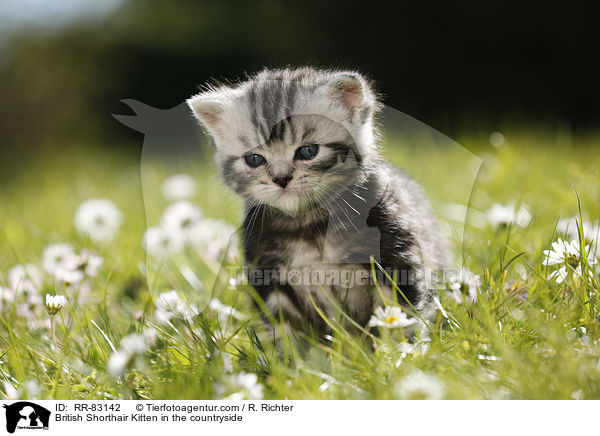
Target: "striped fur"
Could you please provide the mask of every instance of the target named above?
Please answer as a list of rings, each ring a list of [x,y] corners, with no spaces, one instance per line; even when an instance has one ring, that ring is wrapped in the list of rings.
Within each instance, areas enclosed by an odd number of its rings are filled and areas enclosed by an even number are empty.
[[[225,182],[245,200],[243,239],[250,280],[274,316],[283,316],[287,324],[295,329],[326,334],[329,330],[327,324],[313,307],[315,303],[328,316],[339,320],[339,310],[343,310],[361,325],[366,325],[375,305],[381,304],[380,294],[369,280],[346,282],[339,277],[367,275],[371,256],[399,277],[404,294],[424,312],[431,310],[431,284],[428,279],[434,271],[447,265],[449,258],[445,244],[423,191],[410,177],[383,161],[379,155],[374,118],[379,106],[370,84],[363,76],[355,72],[302,69],[266,70],[235,86],[213,87],[187,100],[194,113],[214,141],[218,166]],[[318,153],[311,159],[299,158],[299,147],[318,144]],[[244,156],[258,154],[265,162],[255,168],[247,164]],[[284,188],[275,182],[283,178],[289,181]],[[379,277],[385,288],[385,277]]]

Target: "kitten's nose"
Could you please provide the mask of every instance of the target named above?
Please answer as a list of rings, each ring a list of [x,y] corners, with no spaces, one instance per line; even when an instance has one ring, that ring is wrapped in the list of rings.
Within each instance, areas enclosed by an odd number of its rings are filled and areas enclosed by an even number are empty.
[[[272,181],[281,187],[284,188],[288,185],[289,182],[292,178],[292,176],[285,176],[281,177],[273,177]]]

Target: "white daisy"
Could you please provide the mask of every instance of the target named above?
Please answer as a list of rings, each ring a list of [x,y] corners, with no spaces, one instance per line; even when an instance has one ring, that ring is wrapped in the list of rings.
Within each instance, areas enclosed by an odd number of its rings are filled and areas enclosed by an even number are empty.
[[[15,296],[14,290],[0,286],[0,311],[1,311],[11,306],[14,300]]]
[[[194,228],[198,224],[202,217],[202,213],[199,207],[185,200],[181,200],[170,205],[166,208],[161,219],[161,226],[168,232],[175,237],[180,238],[187,242],[189,239],[190,230]]]
[[[43,276],[39,268],[32,264],[24,264],[26,265],[17,264],[8,271],[8,282],[10,286],[15,292],[36,293],[42,288]]]
[[[192,197],[195,193],[196,189],[196,184],[193,178],[186,174],[178,174],[169,177],[163,182],[162,189],[163,194],[167,200],[171,201],[184,199]]]
[[[583,224],[583,229],[584,237],[586,241],[592,241],[596,243],[596,245],[600,245],[600,223],[596,222],[597,223],[585,222]]]
[[[233,243],[230,240],[230,244],[227,248],[226,259],[229,262],[237,264],[240,262],[241,258],[241,253],[239,248],[239,244],[237,242]],[[235,238],[236,238],[236,235],[231,236]],[[234,240],[237,241],[237,239]]]
[[[159,295],[155,303],[156,310],[155,311],[155,317],[160,323],[167,324],[174,318],[180,318],[188,321],[198,314],[199,312],[195,305],[189,305],[181,299],[175,290],[170,290],[172,291],[162,293]]]
[[[21,393],[15,388],[13,384],[6,380],[3,383],[4,390],[6,398],[6,400],[17,400],[21,398]]]
[[[142,336],[143,334],[145,340],[148,347],[153,347],[156,343],[158,339],[158,330],[152,327],[147,327],[142,330]]]
[[[523,281],[526,281],[528,279],[528,275],[527,270],[523,264],[518,263],[518,264],[515,265],[515,271]]]
[[[53,296],[49,294],[46,294],[46,308],[49,315],[53,315],[59,312],[67,303],[67,298],[61,295],[57,295]]]
[[[215,391],[220,398],[231,400],[259,400],[263,399],[263,385],[259,383],[256,374],[252,373],[246,373],[240,372],[240,373],[228,375],[223,378],[223,384],[219,383],[215,386]]]
[[[133,353],[140,354],[144,353],[147,347],[147,343],[145,337],[140,334],[130,334],[122,339],[120,347],[123,350],[129,353]]]
[[[74,248],[70,244],[64,243],[62,244],[53,244],[46,247],[43,252],[42,257],[42,264],[44,269],[50,274],[54,275],[56,271],[62,267],[64,261],[76,256]]]
[[[573,217],[559,220],[557,224],[557,231],[566,236],[570,239],[579,239],[578,228],[578,224],[580,220],[578,216]],[[591,240],[596,240],[600,235],[600,224],[587,221],[582,221],[582,227],[585,238]]]
[[[22,385],[23,389],[23,390],[26,395],[28,399],[32,399],[33,400],[37,398],[38,396],[42,391],[42,389],[38,383],[34,380],[28,380]]]
[[[38,330],[50,330],[52,326],[51,322],[50,317],[40,317],[34,314],[27,319],[27,325],[29,329],[33,331]]]
[[[42,255],[42,261],[44,269],[53,276],[56,280],[72,285],[77,285],[84,279],[84,269],[81,268],[81,259],[75,252],[71,244],[63,244],[54,244],[46,247]]]
[[[572,217],[570,218],[560,219],[557,224],[556,228],[557,232],[561,234],[569,239],[579,239],[578,228],[579,217]]]
[[[180,301],[179,297],[176,290],[172,290],[170,291],[161,293],[158,297],[155,303],[156,308],[162,310],[170,310],[177,305]]]
[[[596,222],[583,221],[581,225],[583,232],[585,241],[590,243],[591,249],[595,256],[600,256],[600,223]],[[572,240],[579,240],[578,226],[579,220],[578,216],[559,220],[557,224],[557,231],[564,236]]]
[[[44,269],[52,275],[56,280],[71,286],[74,289],[78,289],[82,290],[83,285],[82,282],[86,275],[90,277],[95,277],[98,273],[98,269],[104,262],[103,258],[88,250],[84,250],[78,255],[70,244],[55,244],[47,247],[43,253],[43,263]]]
[[[583,390],[579,389],[579,390],[574,391],[571,396],[572,399],[577,400],[582,400],[584,399],[584,395]]]
[[[400,307],[394,306],[386,306],[385,308],[379,307],[375,310],[374,315],[372,315],[368,324],[369,328],[374,326],[387,328],[402,328],[410,326],[418,322],[416,318],[408,318],[406,314],[402,311]]]
[[[582,259],[580,247],[578,239],[570,242],[566,242],[559,238],[557,241],[553,242],[550,250],[544,250],[543,253],[545,256],[544,265],[557,267],[557,269],[551,273],[550,278],[556,279],[557,283],[562,283],[566,278],[570,276],[573,271],[575,276],[581,278],[582,276],[582,262],[585,262],[588,267],[597,263],[593,254],[590,254],[590,245],[585,246],[585,253],[586,259]]]
[[[154,257],[161,258],[171,254],[180,252],[183,248],[184,244],[181,238],[176,237],[162,227],[149,227],[144,234],[143,246],[148,254]]]
[[[97,276],[99,268],[103,265],[104,261],[102,257],[86,249],[85,249],[80,252],[79,259],[80,263],[79,268],[83,268],[87,276],[92,277]]]
[[[477,297],[481,286],[481,277],[473,273],[467,268],[463,268],[457,277],[450,277],[449,284],[453,298],[459,303],[463,303],[463,296],[467,296],[470,301],[475,302],[477,301]]]
[[[112,353],[107,364],[107,369],[109,373],[115,377],[119,377],[127,369],[133,365],[138,355],[142,355],[146,351],[147,345],[146,341],[143,335],[137,334],[132,334],[123,338],[121,342],[120,348]]]
[[[39,395],[41,392],[41,388],[37,382],[38,381],[32,380],[28,380],[23,383],[22,387],[27,398],[30,399],[36,399]]]
[[[122,213],[112,201],[107,199],[92,199],[84,202],[79,206],[76,212],[74,222],[76,229],[83,235],[89,236],[92,241],[99,243],[107,242],[113,239],[118,232],[123,220]]]
[[[18,316],[25,318],[31,321],[39,318],[39,311],[44,305],[44,301],[41,295],[37,291],[17,293],[11,289],[7,289],[5,297],[7,307],[14,305]]]
[[[221,355],[223,362],[223,368],[226,373],[233,373],[234,369],[233,358],[231,354],[227,352],[220,350],[216,352]]]
[[[31,292],[33,293],[27,293],[26,296],[26,304],[27,304],[31,307],[37,307],[42,305],[43,304],[43,300],[41,295],[40,294],[36,292]]]
[[[67,284],[76,285],[80,283],[84,278],[84,269],[80,267],[82,266],[80,257],[77,255],[72,256],[64,258],[61,262],[59,267],[54,271],[54,277],[58,280]]]
[[[419,370],[415,370],[397,383],[396,388],[396,393],[399,398],[404,399],[416,399],[439,400],[444,398],[446,390],[444,383],[438,378],[432,375],[429,375]]]
[[[111,354],[107,364],[107,370],[112,376],[117,377],[121,376],[125,370],[131,360],[131,356],[121,350],[117,350]]]
[[[243,314],[238,311],[234,308],[223,303],[217,298],[214,298],[209,301],[208,307],[215,312],[216,312],[220,323],[225,324],[229,318],[234,318],[240,320],[244,318]]]
[[[493,227],[496,228],[503,226],[507,226],[511,224],[515,224],[523,228],[528,226],[532,220],[532,216],[525,204],[521,206],[517,212],[516,208],[514,204],[503,205],[496,202],[486,213],[488,220]]]
[[[207,257],[216,261],[220,257],[230,244],[232,236],[235,238],[235,228],[223,220],[219,220],[210,218],[206,218],[201,220],[191,227],[188,232],[189,240],[196,249],[204,251]]]
[[[35,307],[30,305],[26,303],[21,303],[17,305],[16,306],[16,314],[20,317],[25,318],[29,320],[33,320],[38,316],[35,312]]]
[[[233,290],[234,290],[239,286],[245,283],[244,278],[245,278],[244,274],[239,274],[235,277],[230,277],[228,280],[228,289]]]

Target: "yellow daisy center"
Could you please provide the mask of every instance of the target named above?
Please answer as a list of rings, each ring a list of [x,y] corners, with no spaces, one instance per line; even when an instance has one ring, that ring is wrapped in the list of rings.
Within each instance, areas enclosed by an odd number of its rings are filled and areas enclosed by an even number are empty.
[[[385,318],[385,322],[389,324],[393,324],[395,322],[399,320],[399,318],[395,316],[388,316]]]
[[[579,266],[579,257],[577,256],[572,255],[568,255],[565,260],[566,264],[572,267],[573,268],[575,268]]]

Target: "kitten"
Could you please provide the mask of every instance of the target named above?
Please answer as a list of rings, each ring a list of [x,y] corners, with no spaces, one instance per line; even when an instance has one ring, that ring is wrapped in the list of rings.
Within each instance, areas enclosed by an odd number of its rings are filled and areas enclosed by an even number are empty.
[[[339,320],[341,310],[362,326],[366,326],[375,307],[394,301],[405,303],[402,296],[393,291],[388,276],[377,269],[377,287],[371,273],[371,259],[377,261],[395,280],[404,295],[425,316],[432,314],[432,277],[450,262],[446,244],[422,188],[407,175],[383,160],[379,155],[374,117],[380,106],[369,82],[358,72],[300,69],[266,70],[238,85],[213,87],[189,99],[188,105],[214,142],[218,167],[224,181],[245,200],[243,239],[250,282],[264,301],[263,318],[283,320],[292,330],[312,331],[322,336],[330,332],[327,319]]]

